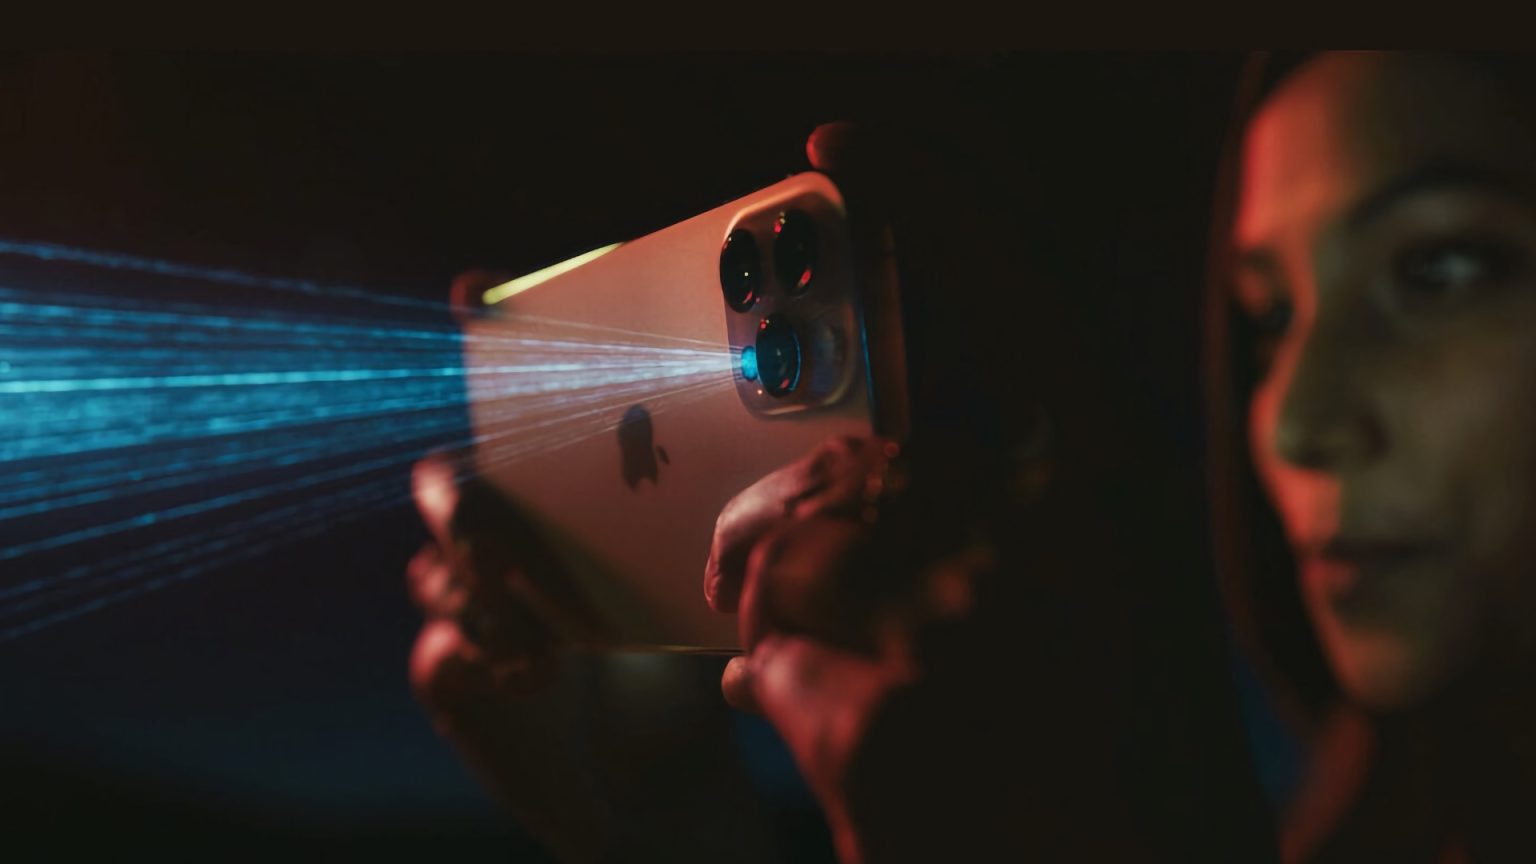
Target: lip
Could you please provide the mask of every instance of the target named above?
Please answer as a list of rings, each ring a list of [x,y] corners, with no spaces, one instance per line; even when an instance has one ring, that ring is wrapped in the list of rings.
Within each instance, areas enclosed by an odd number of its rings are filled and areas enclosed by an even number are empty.
[[[1340,563],[1367,565],[1386,563],[1416,558],[1438,552],[1438,545],[1429,542],[1386,539],[1373,539],[1345,536],[1339,536],[1311,546],[1308,550],[1309,557]]]
[[[1337,612],[1348,615],[1360,615],[1384,610],[1393,605],[1405,584],[1406,571],[1438,558],[1443,550],[1438,544],[1428,542],[1341,536],[1310,547],[1304,554],[1303,565],[1306,578],[1320,589]]]

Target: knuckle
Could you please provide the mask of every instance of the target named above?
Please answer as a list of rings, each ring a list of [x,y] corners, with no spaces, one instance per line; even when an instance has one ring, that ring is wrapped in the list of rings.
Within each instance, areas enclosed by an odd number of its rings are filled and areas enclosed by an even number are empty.
[[[861,451],[866,443],[866,439],[860,436],[848,434],[835,436],[824,441],[818,449],[818,455],[833,460],[844,458],[854,455]]]
[[[714,525],[714,535],[718,538],[729,533],[731,526],[738,519],[736,515],[741,506],[742,495],[739,494],[726,503],[716,518]]]
[[[783,527],[767,532],[754,546],[749,559],[749,572],[761,574],[771,571],[782,560],[793,544],[792,532]]]

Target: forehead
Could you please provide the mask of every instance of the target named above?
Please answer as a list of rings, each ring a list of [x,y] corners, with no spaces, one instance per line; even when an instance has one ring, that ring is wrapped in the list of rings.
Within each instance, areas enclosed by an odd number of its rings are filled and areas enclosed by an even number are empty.
[[[1515,104],[1483,73],[1449,59],[1423,55],[1347,53],[1319,56],[1295,72],[1264,104],[1249,126],[1244,140],[1243,169],[1235,234],[1244,245],[1274,242],[1287,231],[1320,229],[1372,190],[1424,164],[1441,160],[1483,165],[1500,173],[1528,177],[1536,152],[1531,145],[1529,106]]]

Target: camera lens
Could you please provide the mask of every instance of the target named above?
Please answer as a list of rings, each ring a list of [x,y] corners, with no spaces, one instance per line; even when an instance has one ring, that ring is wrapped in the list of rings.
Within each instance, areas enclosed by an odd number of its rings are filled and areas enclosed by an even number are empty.
[[[773,397],[782,397],[793,391],[799,381],[801,369],[801,350],[798,336],[793,327],[778,316],[772,316],[761,321],[757,338],[755,356],[758,376],[766,392]]]
[[[731,232],[723,245],[720,260],[720,280],[726,302],[735,311],[744,312],[750,309],[761,295],[761,262],[755,239],[751,232],[744,229],[738,229]]]
[[[816,225],[808,214],[799,210],[789,210],[780,214],[775,226],[774,261],[777,278],[792,295],[802,294],[810,288],[817,265],[818,241]]]

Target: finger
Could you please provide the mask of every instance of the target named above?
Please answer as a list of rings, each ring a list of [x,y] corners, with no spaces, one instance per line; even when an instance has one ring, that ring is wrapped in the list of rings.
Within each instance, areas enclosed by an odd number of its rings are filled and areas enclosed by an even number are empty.
[[[460,273],[452,280],[449,291],[450,307],[459,315],[473,314],[477,310],[484,309],[483,296],[487,290],[497,285],[503,284],[513,278],[514,274],[489,269],[471,269]]]
[[[886,485],[891,477],[891,463],[900,453],[900,446],[894,441],[877,437],[843,439],[840,446],[826,446],[819,452],[810,470],[815,480],[806,494],[796,500],[792,507],[792,515],[801,517],[819,514],[832,514],[860,519],[866,506],[872,505],[886,489]]]
[[[756,700],[751,675],[751,663],[745,655],[731,658],[722,674],[721,685],[722,693],[727,703],[738,710],[755,714],[761,713],[761,709]]]
[[[852,123],[840,121],[820,125],[812,132],[807,141],[807,156],[813,168],[824,173],[837,173],[845,169],[850,159],[856,136],[856,127]]]
[[[436,543],[427,543],[407,564],[407,584],[410,595],[416,606],[429,616],[438,617],[452,614],[454,605],[452,601],[455,594],[449,565]]]
[[[459,477],[464,461],[464,456],[448,451],[436,451],[419,460],[413,468],[411,482],[413,499],[426,526],[439,545],[446,547],[451,544],[450,522],[458,506],[459,498]]]
[[[407,564],[407,582],[413,600],[428,618],[449,621],[457,628],[456,637],[491,661],[499,662],[554,653],[557,640],[545,612],[551,605],[529,583],[524,573],[510,564],[485,541],[467,538],[454,529],[450,518],[450,544],[446,549],[433,542],[426,545]],[[460,506],[473,499],[472,495],[462,498]]]
[[[438,723],[452,723],[455,718],[484,707],[497,696],[507,695],[517,696],[537,692],[557,670],[558,656],[519,655],[508,657],[496,657],[485,652],[452,622],[445,620],[428,622],[416,640],[409,665],[410,682],[417,698],[432,710]]]
[[[748,558],[758,539],[787,516],[790,503],[804,495],[815,481],[806,460],[801,460],[766,476],[732,499],[722,511],[717,521],[704,575],[704,591],[706,600],[714,611],[725,613],[736,612]]]
[[[765,639],[750,656],[750,673],[747,677],[757,706],[779,732],[812,786],[824,795],[836,792],[849,760],[880,704],[893,689],[908,682],[905,674],[879,659],[838,649],[809,638],[774,636]]]
[[[409,678],[413,689],[420,701],[438,710],[450,711],[476,697],[481,689],[482,677],[476,674],[473,649],[456,626],[448,620],[433,620],[424,625],[414,645],[409,663]]]
[[[814,634],[846,644],[860,644],[861,623],[851,611],[846,590],[850,559],[867,531],[862,524],[828,516],[818,516],[783,524],[763,539],[752,552],[743,585],[738,625],[743,647],[749,651],[769,632],[782,631]]]
[[[717,612],[727,613],[737,611],[749,556],[761,537],[790,517],[837,511],[855,515],[863,495],[872,458],[888,460],[896,451],[894,442],[848,436],[828,439],[802,459],[763,478],[730,501],[718,518],[704,576],[704,591],[707,602]]]
[[[568,640],[584,643],[602,643],[610,632],[592,600],[585,594],[538,526],[503,494],[484,479],[471,473],[458,484],[456,505],[447,526],[455,578],[465,584],[472,605],[494,610],[513,604],[548,625],[539,631],[552,630]]]
[[[453,616],[453,620],[467,641],[488,659],[496,662],[550,656],[558,652],[561,640],[554,623],[526,602],[522,593],[507,591],[477,591],[469,594]]]

